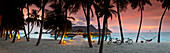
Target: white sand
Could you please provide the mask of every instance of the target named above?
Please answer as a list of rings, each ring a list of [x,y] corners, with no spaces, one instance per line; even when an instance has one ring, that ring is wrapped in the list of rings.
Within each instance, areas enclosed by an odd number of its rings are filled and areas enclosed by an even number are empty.
[[[99,49],[99,45],[96,44],[97,41],[95,41],[94,45],[93,43],[93,48],[89,48],[88,45],[87,41],[66,41],[66,44],[58,44],[59,40],[56,41],[54,40],[45,39],[41,40],[41,44],[39,46],[35,46],[35,45],[37,41],[37,39],[30,39],[30,42],[27,42],[23,37],[20,42],[16,41],[15,43],[11,43],[11,41],[12,39],[6,41],[2,38],[0,38],[0,53],[98,53]],[[106,53],[170,53],[170,43],[165,43],[166,42],[162,43],[134,43],[130,45],[125,43],[121,45],[118,45],[114,44],[108,45],[105,43],[104,42],[104,47],[103,52]]]

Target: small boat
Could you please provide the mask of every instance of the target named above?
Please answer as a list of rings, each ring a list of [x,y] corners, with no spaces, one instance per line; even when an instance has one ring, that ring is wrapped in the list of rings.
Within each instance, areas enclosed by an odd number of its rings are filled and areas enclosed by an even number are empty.
[[[34,32],[34,34],[38,34],[38,32]]]

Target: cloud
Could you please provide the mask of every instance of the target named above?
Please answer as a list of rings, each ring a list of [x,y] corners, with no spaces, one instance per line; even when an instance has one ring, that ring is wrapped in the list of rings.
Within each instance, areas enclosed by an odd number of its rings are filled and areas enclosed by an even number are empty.
[[[85,23],[80,21],[79,21],[75,24],[78,25],[85,25]]]
[[[142,28],[141,32],[144,32],[150,30],[157,32],[158,30],[159,23],[164,10],[161,6],[161,2],[157,2],[156,0],[151,0],[152,5],[153,6],[145,5],[145,10],[144,8],[143,15]],[[130,4],[127,8],[126,12],[121,12],[120,16],[121,18],[123,30],[125,32],[136,32],[138,31],[139,21],[140,23],[140,19],[141,15],[139,10],[138,12],[138,9],[132,9],[130,6]],[[84,13],[82,9],[80,9],[76,14],[72,14],[67,16],[71,16],[75,18],[77,20],[73,21],[71,21],[77,25],[75,26],[86,26],[86,19],[84,15]],[[113,31],[111,32],[119,32],[119,25],[118,18],[113,15],[113,19],[111,20],[109,17],[108,21],[109,29]],[[169,30],[170,24],[170,11],[167,10],[167,11],[164,17],[162,25],[162,29],[163,31],[167,31],[170,32]],[[94,15],[93,19],[91,16],[90,21],[91,19],[90,23],[94,25],[97,29],[98,28],[97,24],[98,26],[97,20],[95,14]],[[102,29],[103,23],[103,18],[104,17],[100,18],[100,25]],[[26,17],[27,10],[25,8],[24,13],[25,16],[23,17]],[[30,10],[35,8],[38,9],[34,6],[32,7],[31,5]],[[49,9],[49,7],[45,7],[48,9]],[[39,14],[41,15],[41,11]],[[94,8],[93,11],[95,11]],[[116,9],[115,7],[114,9]]]

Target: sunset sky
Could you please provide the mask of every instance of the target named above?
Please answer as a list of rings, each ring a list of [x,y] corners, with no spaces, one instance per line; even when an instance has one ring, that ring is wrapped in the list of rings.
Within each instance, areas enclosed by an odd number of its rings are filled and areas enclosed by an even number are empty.
[[[150,29],[153,32],[158,32],[158,28],[161,16],[162,16],[164,10],[161,6],[161,3],[156,1],[157,0],[151,0],[152,6],[146,5],[145,4],[145,8],[143,12],[143,19],[142,28],[141,32],[149,32]],[[128,5],[127,10],[124,12],[125,11],[121,12],[121,17],[123,29],[123,32],[137,32],[139,24],[140,18],[140,11],[139,13],[138,9],[134,9],[134,10],[129,6],[131,5]],[[77,14],[72,14],[67,16],[71,16],[75,18],[77,20],[73,21],[71,21],[77,25],[73,25],[76,26],[86,26],[86,20],[82,9],[80,9],[78,13],[77,11]],[[116,18],[113,14],[113,19],[110,19],[109,17],[108,21],[109,25],[108,24],[109,29],[113,32],[119,32],[119,25],[117,17]],[[170,11],[167,11],[164,17],[162,27],[162,31],[165,32],[170,32]],[[95,15],[94,17],[89,20],[91,20],[91,24],[95,26],[97,28],[98,28],[97,25],[97,19]],[[38,31],[39,33],[39,27],[35,27],[33,31],[33,32]],[[24,9],[25,18],[27,18],[27,11],[28,10]],[[30,8],[30,12],[31,10],[32,9],[39,9],[37,8],[33,5]],[[101,26],[102,28],[103,19],[104,18],[100,18]],[[51,4],[47,4],[45,8],[48,9],[52,9],[48,6]],[[114,8],[115,10],[117,9],[115,8]],[[41,14],[41,13],[42,12],[38,13]]]

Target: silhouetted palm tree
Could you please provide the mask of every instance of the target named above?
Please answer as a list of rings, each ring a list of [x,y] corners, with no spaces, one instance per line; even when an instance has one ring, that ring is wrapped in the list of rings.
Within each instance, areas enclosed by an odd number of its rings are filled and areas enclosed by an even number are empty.
[[[4,21],[8,21],[6,23],[4,22],[2,23],[5,24],[7,23],[7,25],[3,25],[4,30],[3,28],[4,32],[5,30],[5,26],[7,26],[7,28],[6,33],[7,31],[6,36],[7,34],[6,39],[7,39],[9,29],[11,32],[12,30],[16,32],[20,29],[20,26],[21,28],[24,24],[23,25],[24,21],[23,16],[23,11],[21,10],[25,7],[22,7],[26,4],[22,3],[25,1],[17,0],[13,0],[9,2],[10,1],[4,0],[3,0],[4,4],[3,2],[4,6],[3,11],[4,9],[3,15],[4,15],[3,19],[6,19]],[[15,41],[16,34],[15,36],[14,34],[14,37],[12,41],[13,44]]]
[[[67,18],[70,18],[74,20],[74,18],[72,17],[67,17],[68,9],[71,9],[73,4],[73,1],[71,0],[64,0],[59,2],[64,2],[63,8],[64,10],[64,14],[65,12],[63,19],[64,17],[63,22],[64,26],[63,27],[63,35],[62,35],[60,40],[59,43],[60,44],[61,44],[65,35],[66,31],[70,28],[71,30],[70,26],[71,28],[72,26],[71,20],[70,22]],[[70,27],[68,27],[69,25]],[[74,12],[73,11],[73,13],[74,13]]]
[[[40,20],[37,18],[39,18],[38,11],[34,9],[33,8],[32,13],[28,13],[32,16],[26,19],[27,24],[28,26],[30,22],[31,23],[31,27],[32,26],[30,31],[28,33],[28,41],[29,39],[29,35],[32,31],[34,26],[35,25],[39,26],[40,24]]]
[[[163,12],[160,22],[158,35],[158,41],[156,42],[160,43],[160,35],[162,23],[163,18],[168,8],[169,10],[170,8],[170,0],[156,0],[162,2],[162,8],[165,8],[164,12]]]
[[[100,12],[100,15],[104,14],[102,15],[104,15],[103,24],[102,35],[100,47],[99,52],[100,53],[104,52],[103,51],[103,44],[104,40],[105,30],[107,28],[105,28],[107,21],[107,20],[110,16],[112,20],[112,14],[115,14],[115,16],[117,12],[114,10],[111,9],[115,6],[111,5],[112,2],[109,0],[103,0],[102,2],[104,3],[101,3],[100,7],[101,6],[103,11]]]
[[[90,13],[91,7],[93,2],[90,0],[85,0],[87,1],[83,0],[82,3],[83,1],[82,5],[83,9],[87,8],[86,9],[86,11],[84,10],[84,14],[86,18],[87,26],[87,34],[89,46],[90,48],[94,47],[92,45],[90,32]],[[92,11],[92,13],[93,13],[93,12]]]
[[[26,0],[27,8],[26,6],[27,10],[27,14],[28,18],[27,17],[28,21],[32,18],[30,18],[29,7],[30,6],[33,4],[34,4],[38,7],[40,8],[39,12],[41,9],[41,3],[40,5],[41,1],[42,0]],[[28,30],[28,35],[27,33],[28,37],[28,42],[29,40],[30,28],[29,29],[30,25],[29,27],[30,22],[27,22]],[[33,27],[32,26],[32,28],[33,28]],[[32,30],[32,29],[31,28],[31,30]]]
[[[151,0],[129,0],[130,4],[131,2],[131,6],[133,9],[137,9],[135,8],[139,7],[138,11],[139,9],[141,12],[141,17],[138,31],[136,41],[137,44],[140,33],[142,22],[143,15],[144,5],[148,4],[152,6],[151,2],[149,1]]]
[[[113,0],[114,4],[115,2],[117,7],[117,12],[119,24],[121,36],[121,40],[122,44],[124,41],[123,32],[121,20],[120,13],[121,11],[125,11],[127,9],[128,1],[126,0]]]
[[[101,0],[95,0],[96,4],[95,2],[93,5],[95,9],[95,13],[97,18],[98,25],[99,35],[98,41],[98,45],[100,44],[101,36],[100,38],[101,34],[100,21],[99,19],[101,15],[99,15],[99,12],[102,11],[99,6],[99,5],[101,2]]]
[[[57,40],[56,33],[58,29],[58,31],[63,29],[61,28],[65,25],[63,24],[62,24],[64,17],[64,11],[63,13],[64,9],[63,10],[62,5],[59,1],[59,3],[55,3],[58,1],[53,1],[55,2],[50,5],[50,6],[53,10],[54,11],[47,10],[46,13],[46,17],[44,25],[44,29],[49,30],[55,30],[55,40]]]
[[[38,40],[36,44],[36,46],[38,46],[40,42],[42,34],[43,28],[43,26],[44,22],[43,24],[44,18],[44,13],[45,5],[47,4],[48,0],[44,0],[41,2],[42,6],[41,7],[42,11],[42,15],[41,19],[42,17],[41,21],[40,32]]]

